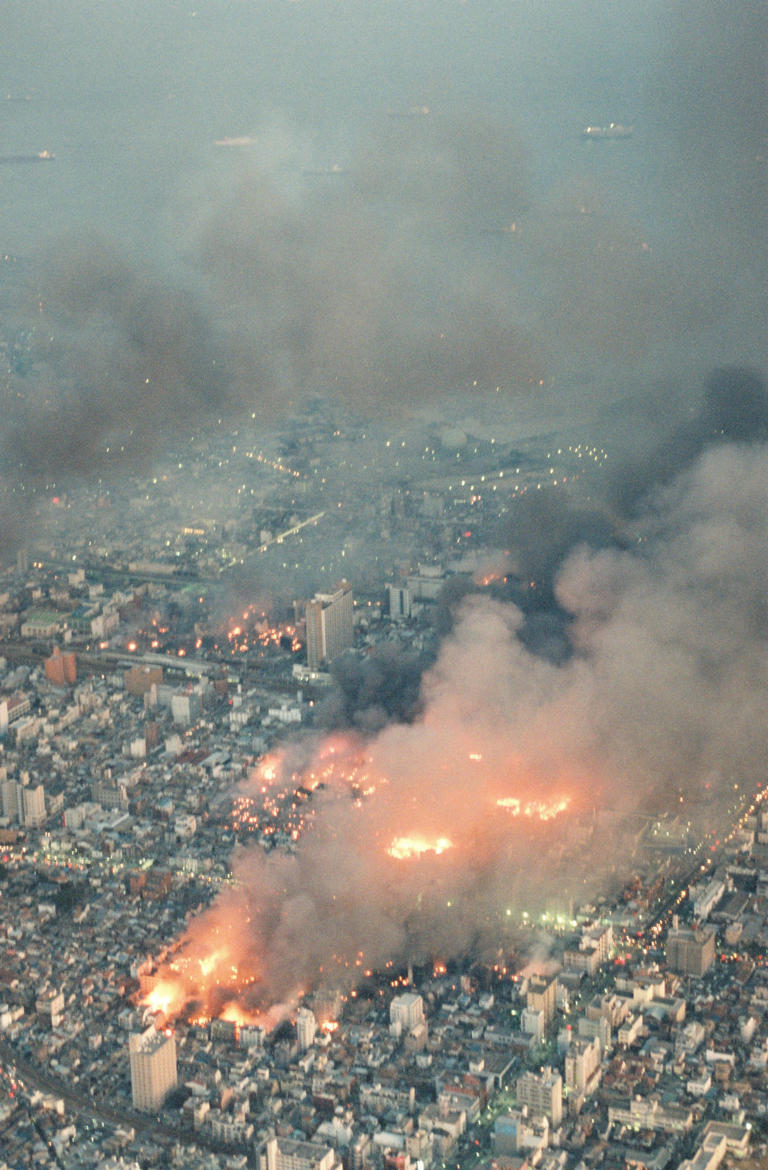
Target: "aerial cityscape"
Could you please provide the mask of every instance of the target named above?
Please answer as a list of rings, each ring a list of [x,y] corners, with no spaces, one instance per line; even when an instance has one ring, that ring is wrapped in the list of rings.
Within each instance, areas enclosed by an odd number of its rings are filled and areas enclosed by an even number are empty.
[[[363,0],[7,1],[3,44],[0,293],[0,1167],[227,1170],[753,1170],[768,1165],[768,459],[766,284],[768,13],[760,2],[595,0]]]

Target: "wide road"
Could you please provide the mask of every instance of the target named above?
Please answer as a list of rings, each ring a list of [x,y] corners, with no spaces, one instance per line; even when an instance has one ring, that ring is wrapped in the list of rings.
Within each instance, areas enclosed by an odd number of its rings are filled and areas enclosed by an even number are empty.
[[[652,945],[658,942],[659,936],[688,896],[689,887],[693,884],[706,880],[726,856],[727,847],[735,835],[744,825],[747,819],[753,815],[766,795],[766,790],[759,790],[739,812],[730,826],[723,830],[722,836],[709,851],[698,857],[677,879],[677,890],[674,895],[670,894],[656,907],[653,918],[644,928],[643,937],[646,944]]]

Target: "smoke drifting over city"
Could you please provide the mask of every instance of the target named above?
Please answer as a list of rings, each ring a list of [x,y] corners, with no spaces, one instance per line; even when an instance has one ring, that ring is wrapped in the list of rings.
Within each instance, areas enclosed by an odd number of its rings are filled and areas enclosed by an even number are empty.
[[[206,11],[182,20],[190,43],[178,64],[173,98],[161,98],[136,166],[122,156],[120,140],[91,139],[90,92],[53,73],[46,90],[5,112],[16,140],[36,132],[50,101],[80,102],[84,118],[59,129],[62,148],[29,188],[33,205],[53,202],[52,183],[73,202],[57,202],[52,232],[29,241],[29,206],[13,188],[8,246],[32,267],[29,295],[17,298],[7,316],[25,337],[4,393],[9,412],[4,458],[31,488],[114,466],[141,466],[159,449],[222,413],[234,421],[254,411],[267,422],[311,393],[331,394],[374,418],[417,409],[468,413],[498,390],[500,407],[514,412],[522,396],[566,417],[599,418],[611,401],[645,401],[651,380],[667,379],[675,411],[712,364],[736,361],[760,365],[764,339],[760,281],[764,202],[761,184],[744,180],[760,166],[760,12],[738,3],[724,28],[716,6],[700,7],[694,18],[673,7],[655,37],[636,28],[632,5],[615,5],[601,33],[615,56],[610,76],[573,93],[577,64],[589,78],[591,15],[586,5],[562,5],[562,43],[531,6],[484,16],[466,46],[468,61],[503,32],[520,58],[519,79],[511,70],[508,99],[494,91],[470,101],[436,79],[400,90],[397,70],[376,106],[369,95],[352,116],[332,87],[324,95],[326,115],[313,132],[297,115],[295,92],[283,91],[284,109],[233,114],[225,101],[213,102],[202,121],[185,123],[177,95],[191,87],[182,70],[207,43],[213,59],[222,36],[250,33],[248,5],[234,6],[228,31]],[[644,176],[637,158],[578,139],[591,102],[647,110],[642,132],[655,177]],[[120,52],[126,28],[84,3],[78,11],[104,29],[106,55],[88,75],[91,86],[105,85],[109,51]],[[288,13],[273,5],[276,43],[303,20],[331,44],[341,16]],[[539,61],[560,78],[546,108],[517,91]],[[126,76],[126,100],[109,114],[120,134],[136,107],[139,62]],[[719,67],[700,79],[690,59],[691,23]],[[438,66],[441,40],[454,44],[461,13],[439,22],[435,8],[433,59]],[[360,13],[344,16],[347,42],[365,44],[373,29]],[[159,41],[181,13],[150,5]],[[558,141],[562,164],[554,169],[538,148]],[[706,128],[699,122],[702,97],[721,112]],[[59,33],[57,13],[41,4],[41,25]],[[157,213],[160,159],[166,171],[166,205]],[[567,146],[559,128],[571,101]],[[190,182],[189,151],[201,164]],[[17,29],[22,63],[27,35]],[[94,173],[84,165],[96,148]]]
[[[156,1002],[177,1010],[186,999],[214,1013],[233,999],[242,1011],[288,1001],[323,982],[352,986],[366,969],[474,954],[491,960],[504,939],[507,916],[568,908],[625,879],[644,815],[674,810],[703,826],[739,784],[748,785],[764,775],[763,727],[768,716],[767,609],[764,582],[766,447],[724,443],[711,447],[657,494],[638,518],[631,549],[576,549],[563,564],[556,581],[557,600],[572,617],[573,657],[558,667],[527,651],[515,636],[522,617],[515,608],[470,596],[434,667],[423,679],[423,711],[412,723],[392,722],[368,741],[330,741],[316,750],[329,786],[314,798],[314,820],[292,856],[245,848],[232,859],[235,888],[222,894],[184,937],[169,989]],[[200,965],[212,951],[241,974],[214,984],[200,976]],[[413,845],[395,858],[387,850],[401,838]],[[256,791],[266,781],[263,769],[252,780]]]
[[[554,4],[421,6],[388,31],[384,6],[247,5],[231,3],[225,23],[212,6],[139,5],[161,46],[179,21],[178,57],[125,58],[125,92],[102,120],[98,107],[129,44],[127,25],[105,26],[95,4],[75,3],[76,25],[109,32],[100,51],[79,50],[91,88],[55,71],[17,115],[16,138],[39,132],[47,109],[56,157],[9,197],[8,253],[19,253],[22,292],[2,295],[9,364],[1,387],[6,419],[0,449],[4,552],[24,542],[39,498],[119,471],[144,472],[207,425],[252,423],[267,434],[316,394],[374,424],[424,422],[550,433],[594,431],[609,453],[604,487],[529,497],[499,519],[494,544],[511,577],[535,583],[543,600],[537,616],[479,586],[468,590],[428,672],[416,654],[336,667],[337,690],[318,719],[351,738],[316,743],[310,771],[334,748],[337,761],[311,799],[312,818],[291,855],[243,848],[232,859],[234,882],[189,926],[155,1001],[173,1012],[196,1002],[203,1013],[261,1011],[324,983],[352,986],[365,970],[469,954],[492,958],[523,910],[563,909],[623,879],[643,815],[676,809],[701,824],[734,788],[763,776],[768,687],[765,569],[768,411],[765,383],[765,6],[734,0],[724,18],[718,4]],[[49,35],[63,32],[55,5],[10,3],[22,64],[32,70],[40,25]],[[592,120],[633,124],[628,141],[583,139]],[[367,466],[338,471],[341,494],[368,476]],[[42,241],[29,220],[43,208],[53,230]],[[30,82],[7,62],[19,93]],[[44,186],[60,175],[61,197]]]

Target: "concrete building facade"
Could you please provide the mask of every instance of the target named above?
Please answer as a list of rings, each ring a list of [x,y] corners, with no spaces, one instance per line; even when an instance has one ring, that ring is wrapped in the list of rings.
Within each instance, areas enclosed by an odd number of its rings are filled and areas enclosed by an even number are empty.
[[[318,593],[306,606],[306,636],[308,667],[316,671],[322,663],[329,663],[354,644],[354,605],[351,584],[342,581],[333,593]]]
[[[671,969],[680,973],[699,977],[714,963],[715,951],[715,930],[711,926],[698,929],[679,928],[676,921],[667,938],[667,963]]]
[[[151,1025],[145,1032],[132,1035],[129,1040],[130,1067],[133,1107],[141,1111],[153,1113],[160,1109],[165,1099],[177,1083],[176,1043],[173,1034],[155,1030]]]
[[[525,1073],[518,1079],[516,1089],[518,1106],[526,1106],[532,1116],[545,1116],[549,1118],[553,1128],[559,1127],[562,1121],[563,1084],[561,1074],[546,1066],[538,1073],[530,1071]]]

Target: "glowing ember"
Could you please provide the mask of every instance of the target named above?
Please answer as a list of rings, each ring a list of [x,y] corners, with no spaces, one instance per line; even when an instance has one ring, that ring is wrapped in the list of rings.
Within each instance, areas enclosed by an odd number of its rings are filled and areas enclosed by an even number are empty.
[[[562,797],[552,801],[541,801],[537,800],[525,801],[512,797],[508,797],[496,800],[497,806],[503,808],[513,816],[522,816],[530,818],[537,818],[543,821],[552,819],[561,813],[567,810],[571,802],[569,797]]]
[[[201,976],[206,979],[215,971],[224,957],[222,952],[216,951],[211,954],[199,960],[198,959]]]
[[[403,837],[396,837],[386,851],[389,856],[399,860],[403,860],[421,856],[427,853],[439,855],[452,847],[452,842],[449,838],[443,837],[430,839],[423,837]]]
[[[263,761],[259,769],[259,777],[270,784],[275,781],[277,777],[278,764],[272,759]]]
[[[493,570],[485,573],[481,573],[475,574],[474,580],[475,584],[483,587],[487,587],[495,583],[507,583],[508,578],[503,572]],[[478,500],[482,498],[481,496],[474,497]]]
[[[262,652],[269,647],[290,648],[292,652],[298,651],[302,644],[297,636],[295,626],[284,623],[270,625],[265,611],[259,609],[254,605],[250,605],[241,615],[230,618],[226,629],[221,629],[217,635],[217,640],[226,637],[230,653]]]

